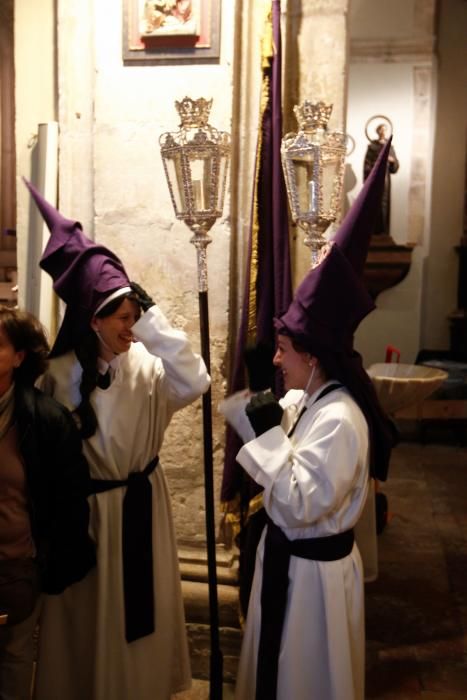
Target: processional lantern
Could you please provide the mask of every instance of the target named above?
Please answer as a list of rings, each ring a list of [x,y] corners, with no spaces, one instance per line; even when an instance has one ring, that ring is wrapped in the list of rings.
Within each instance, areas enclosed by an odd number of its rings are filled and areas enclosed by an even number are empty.
[[[327,125],[333,106],[320,101],[316,103],[306,100],[299,106],[295,106],[293,110],[299,125],[299,132],[286,134],[282,139],[281,155],[288,197],[293,221],[305,231],[304,243],[311,249],[312,265],[316,262],[320,249],[326,241],[324,234],[329,225],[336,220],[340,209],[346,147],[346,135],[340,131],[329,131]]]
[[[230,157],[230,134],[217,130],[208,123],[212,100],[202,98],[194,100],[186,96],[182,101],[174,103],[181,119],[179,131],[165,133],[160,136],[160,147],[164,169],[176,218],[185,222],[194,235],[190,240],[197,249],[201,350],[203,358],[210,373],[210,350],[208,300],[207,246],[212,240],[208,233],[217,219],[222,215]],[[223,663],[219,640],[219,622],[217,589],[213,471],[212,418],[211,390],[202,396],[206,529],[211,645],[210,670],[210,700],[222,700]]]
[[[196,100],[186,97],[180,102],[176,101],[175,105],[181,120],[179,131],[165,133],[160,136],[160,143],[162,159],[176,218],[184,221],[194,234],[190,241],[196,246],[198,255],[199,291],[207,291],[207,270],[206,247],[212,240],[208,233],[215,222],[222,215],[230,154],[230,135],[217,130],[208,123],[212,100],[201,98]]]

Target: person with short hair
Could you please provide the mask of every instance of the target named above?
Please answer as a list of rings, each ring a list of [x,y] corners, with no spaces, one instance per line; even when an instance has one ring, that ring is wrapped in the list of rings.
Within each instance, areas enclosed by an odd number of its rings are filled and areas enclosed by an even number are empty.
[[[70,413],[61,405],[34,387],[35,380],[47,369],[49,348],[43,328],[34,316],[21,310],[0,306],[0,640],[0,699],[5,700],[30,700],[33,665],[33,636],[37,623],[41,605],[40,593],[59,594],[85,577],[95,564],[95,546],[88,534],[89,508],[87,497],[89,486],[89,474],[86,461],[82,453],[80,436]]]

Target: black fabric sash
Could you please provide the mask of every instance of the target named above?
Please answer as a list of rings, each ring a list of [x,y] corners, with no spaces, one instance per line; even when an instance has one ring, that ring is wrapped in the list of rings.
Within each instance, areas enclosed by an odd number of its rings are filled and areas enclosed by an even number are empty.
[[[152,547],[152,487],[149,477],[157,466],[159,459],[157,455],[141,472],[131,472],[126,480],[107,480],[91,479],[90,493],[100,493],[117,488],[128,487],[123,501],[122,518],[122,545],[125,622],[125,636],[128,643],[155,632],[154,591]]]
[[[290,541],[279,527],[269,520],[265,539],[261,598],[261,625],[256,678],[256,700],[272,700],[276,699],[279,655],[287,601],[289,561],[291,556],[318,561],[333,561],[346,557],[351,553],[354,542],[354,534],[352,530],[325,537],[304,539]]]

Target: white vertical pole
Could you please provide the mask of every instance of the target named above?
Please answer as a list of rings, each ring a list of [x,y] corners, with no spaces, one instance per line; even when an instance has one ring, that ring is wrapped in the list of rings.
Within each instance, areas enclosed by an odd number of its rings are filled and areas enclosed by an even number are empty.
[[[51,278],[38,267],[40,258],[49,238],[49,231],[39,211],[34,206],[34,213],[31,217],[29,236],[29,252],[28,257],[29,269],[28,292],[26,296],[28,310],[35,314],[47,330],[51,341],[56,333],[56,302],[53,292]],[[37,158],[33,183],[48,202],[57,207],[58,153],[58,122],[46,122],[38,125]]]

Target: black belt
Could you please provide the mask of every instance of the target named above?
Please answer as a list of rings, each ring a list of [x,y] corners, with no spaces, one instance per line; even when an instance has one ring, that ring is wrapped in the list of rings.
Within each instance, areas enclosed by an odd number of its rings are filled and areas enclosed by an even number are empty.
[[[122,546],[125,628],[125,635],[128,643],[155,632],[154,592],[152,546],[152,487],[149,477],[157,466],[159,459],[157,455],[141,472],[131,472],[126,480],[110,480],[90,479],[90,493],[100,493],[122,487],[128,487],[123,501],[122,518]]]
[[[278,661],[287,600],[289,562],[291,556],[320,561],[331,561],[340,559],[350,554],[354,543],[354,535],[353,530],[325,537],[294,540],[289,540],[280,528],[269,520],[265,539],[261,599],[261,625],[256,678],[256,700],[275,700],[277,691]]]

